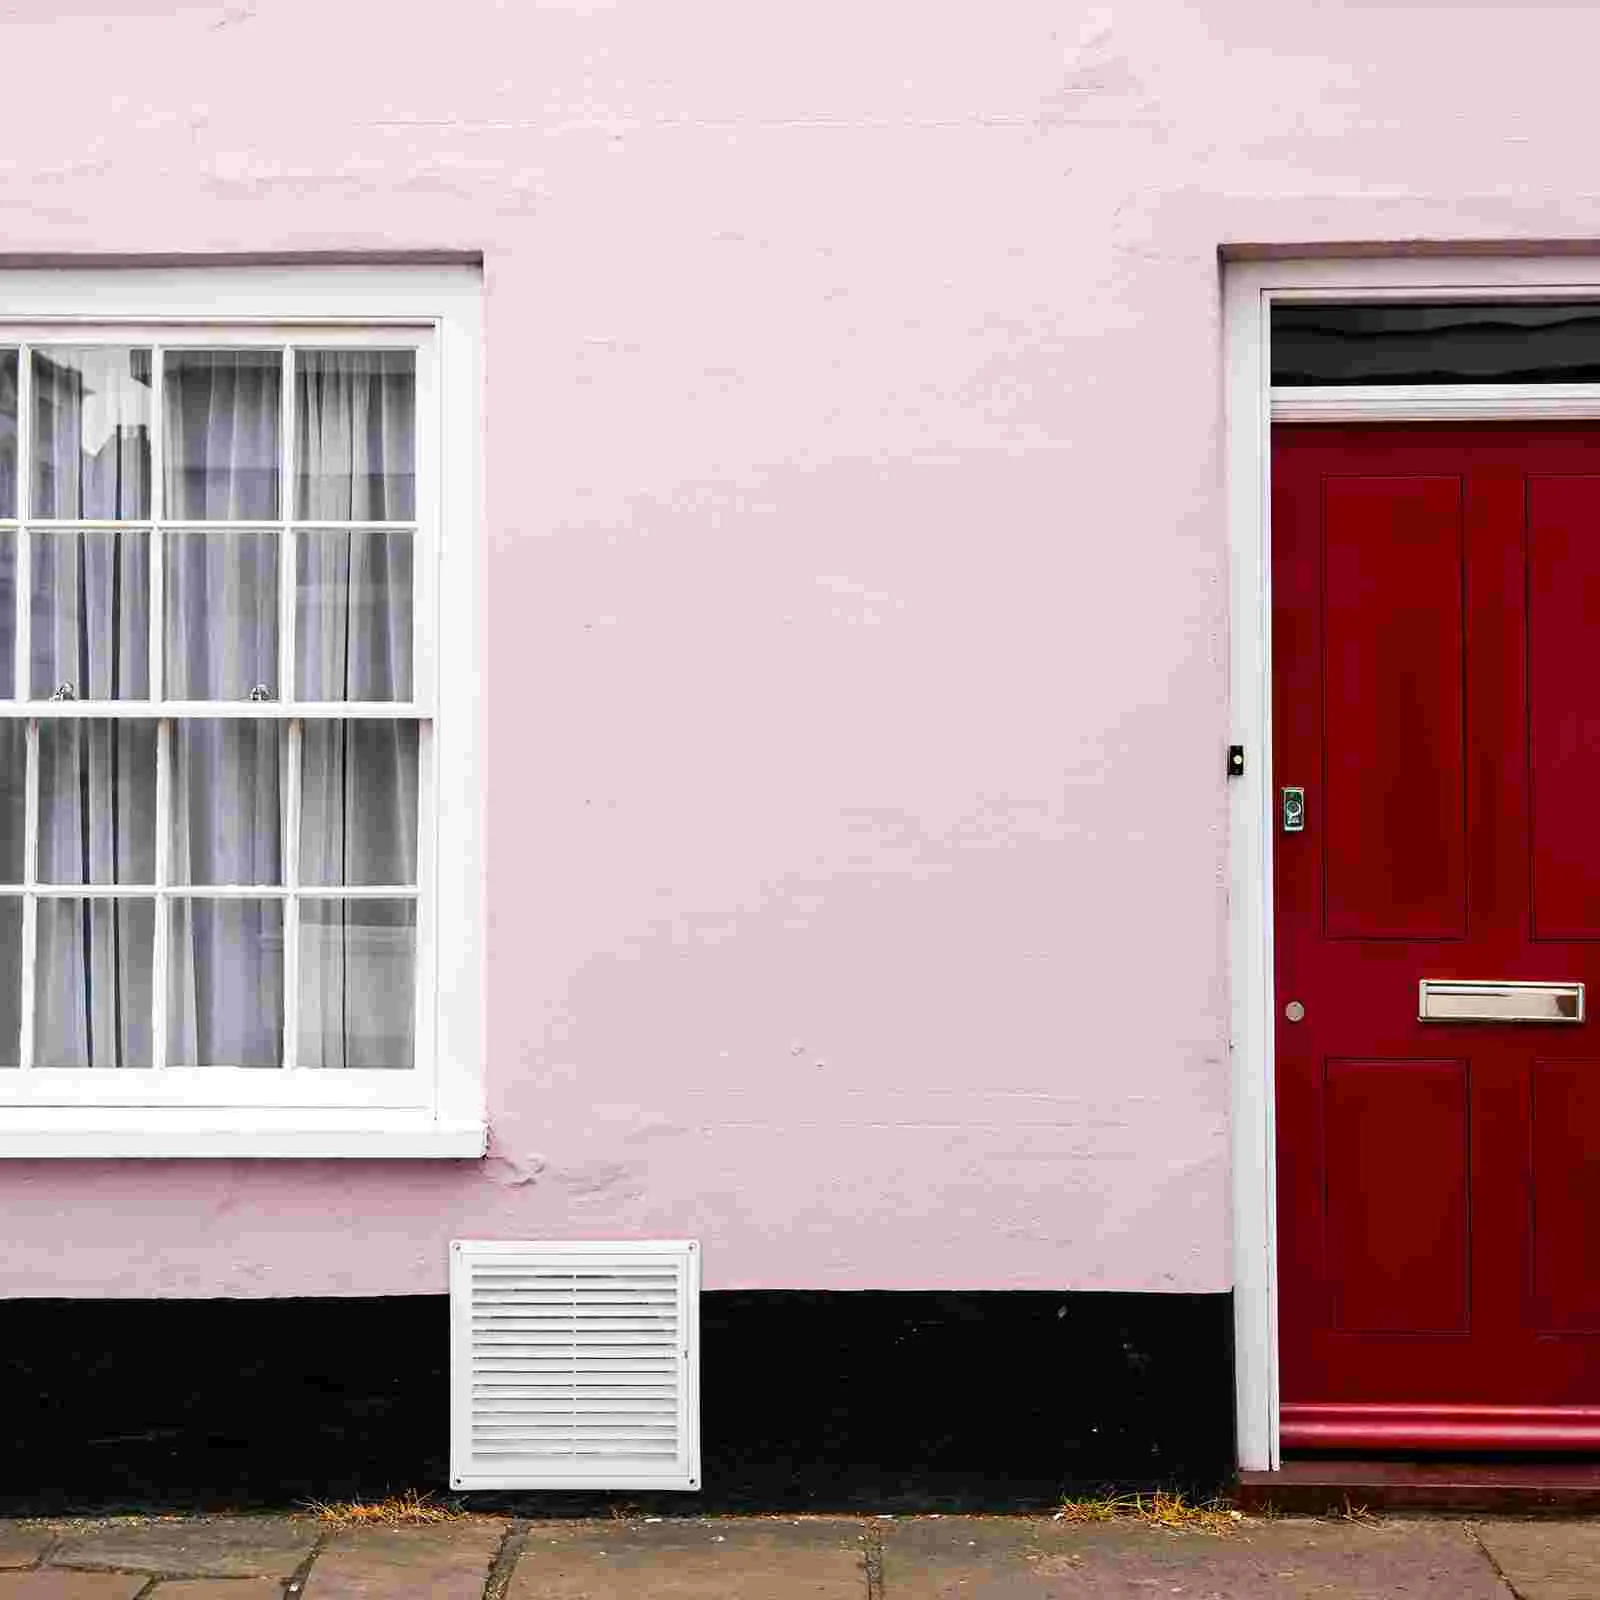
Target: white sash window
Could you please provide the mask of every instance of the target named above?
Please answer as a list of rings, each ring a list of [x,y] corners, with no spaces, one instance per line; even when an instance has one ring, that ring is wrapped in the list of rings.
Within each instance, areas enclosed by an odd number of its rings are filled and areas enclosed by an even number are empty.
[[[477,273],[471,269],[225,269],[0,273],[0,1154],[474,1154],[482,1150],[475,710]]]

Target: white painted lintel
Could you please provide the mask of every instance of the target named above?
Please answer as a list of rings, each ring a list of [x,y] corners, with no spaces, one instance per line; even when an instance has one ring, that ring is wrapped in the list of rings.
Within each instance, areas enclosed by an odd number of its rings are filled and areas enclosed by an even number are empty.
[[[1305,423],[1527,421],[1579,421],[1600,419],[1600,384],[1463,384],[1300,387],[1274,387],[1271,391],[1271,417],[1274,422]]]

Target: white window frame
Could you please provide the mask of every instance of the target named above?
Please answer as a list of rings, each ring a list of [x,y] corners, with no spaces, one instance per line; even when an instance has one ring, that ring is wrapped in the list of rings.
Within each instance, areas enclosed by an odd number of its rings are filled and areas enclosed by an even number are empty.
[[[1432,385],[1271,389],[1270,322],[1273,303],[1288,300],[1600,300],[1600,258],[1593,254],[1426,253],[1318,258],[1313,251],[1282,251],[1279,259],[1262,259],[1268,249],[1224,250],[1223,296],[1230,619],[1230,740],[1244,746],[1245,771],[1230,781],[1229,949],[1232,1075],[1232,1243],[1234,1288],[1236,1451],[1242,1471],[1275,1471],[1280,1465],[1274,1087],[1275,1010],[1272,889],[1273,799],[1271,700],[1271,425],[1273,421],[1600,420],[1600,385]]]
[[[416,1059],[410,1070],[283,1069],[174,1068],[0,1071],[0,1157],[478,1157],[485,1151],[483,982],[484,964],[480,514],[481,271],[476,265],[126,267],[0,270],[0,346],[97,340],[157,346],[396,344],[418,348],[415,609],[419,619],[412,702],[405,707],[296,705],[287,698],[269,714],[286,723],[321,715],[418,718],[425,725],[420,758]],[[52,714],[95,718],[229,715],[225,706],[157,701],[53,705]],[[287,573],[292,484],[281,476],[280,553]],[[21,681],[0,715],[13,719],[38,715]],[[280,576],[280,608],[293,608],[292,587]],[[152,598],[153,627],[159,627],[159,577]],[[240,706],[235,715],[261,714],[261,706]],[[19,476],[30,469],[19,449]]]

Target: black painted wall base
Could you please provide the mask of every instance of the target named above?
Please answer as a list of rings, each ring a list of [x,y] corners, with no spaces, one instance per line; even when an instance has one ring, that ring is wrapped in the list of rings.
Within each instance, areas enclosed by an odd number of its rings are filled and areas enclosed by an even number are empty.
[[[472,1495],[472,1507],[542,1515],[583,1514],[620,1503],[670,1515],[722,1510],[1003,1510],[1049,1506],[1065,1492],[1169,1486],[1212,1493],[1233,1471],[1230,1297],[1099,1293],[710,1292],[702,1298],[703,1493],[696,1495]],[[447,1493],[448,1305],[442,1296],[372,1299],[0,1302],[0,1514],[126,1509],[288,1508],[307,1499],[370,1497],[409,1488]]]

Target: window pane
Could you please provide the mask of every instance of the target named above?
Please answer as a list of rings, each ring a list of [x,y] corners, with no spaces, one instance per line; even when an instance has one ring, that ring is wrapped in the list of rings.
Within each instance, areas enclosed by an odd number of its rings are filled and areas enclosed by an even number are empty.
[[[164,363],[165,421],[165,516],[181,520],[234,520],[277,519],[280,451],[281,353],[274,350],[168,351]]]
[[[0,884],[19,884],[24,876],[25,840],[26,724],[16,720],[2,720],[0,724]]]
[[[409,532],[302,530],[297,533],[296,649],[298,697],[307,701],[410,700],[412,693],[413,537]]]
[[[24,905],[20,897],[0,896],[0,1069],[18,1067],[20,1063],[21,985],[22,953],[22,920]]]
[[[0,518],[14,518],[17,514],[16,494],[17,484],[18,356],[16,350],[0,351]]]
[[[152,1023],[154,901],[51,897],[37,901],[37,961],[35,977],[35,1065],[42,1068],[148,1068],[153,1064]]]
[[[296,356],[296,459],[298,464],[296,514],[300,518],[343,521],[410,520],[415,516],[414,457],[415,359],[412,351],[299,351]]]
[[[275,722],[199,720],[178,722],[174,725],[170,849],[170,881],[179,884],[224,885],[281,884],[282,785],[286,764],[281,756],[287,733]]]
[[[303,900],[300,905],[299,1004],[299,1062],[305,1066],[335,1068],[411,1068],[414,1063],[414,1013],[416,989],[416,903],[392,900]]]
[[[172,699],[278,699],[277,630],[278,579],[276,535],[270,531],[242,530],[223,532],[179,532],[168,535],[165,581],[166,698]]]
[[[154,882],[156,726],[152,721],[43,721],[39,728],[39,881],[56,884],[146,884]]]
[[[168,1061],[179,1066],[279,1067],[282,1063],[283,995],[283,911],[282,902],[178,899],[171,902],[169,932]]]
[[[32,515],[63,519],[144,519],[150,515],[151,352],[147,349],[96,347],[57,347],[33,353]]]
[[[0,530],[0,699],[15,698],[15,632],[17,613],[16,568],[17,536],[12,530]]]
[[[419,727],[416,722],[309,721],[304,725],[301,789],[300,882],[310,886],[407,886],[416,883]]]
[[[1354,303],[1279,302],[1271,312],[1272,383],[1283,386],[1477,383],[1588,383],[1600,378],[1600,305],[1592,302],[1412,303],[1377,301]]]
[[[142,532],[94,530],[78,532],[37,532],[32,539],[30,695],[36,699],[144,699],[149,697],[149,536]]]

